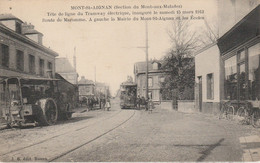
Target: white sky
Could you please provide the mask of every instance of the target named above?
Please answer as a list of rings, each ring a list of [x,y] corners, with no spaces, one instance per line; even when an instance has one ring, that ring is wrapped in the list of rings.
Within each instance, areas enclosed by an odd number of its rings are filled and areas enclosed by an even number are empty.
[[[59,53],[59,57],[67,57],[72,60],[74,48],[76,45],[77,66],[77,70],[80,76],[84,75],[88,79],[94,80],[94,67],[96,67],[96,80],[100,82],[104,82],[109,84],[113,94],[119,87],[120,83],[126,80],[128,75],[134,76],[133,73],[134,63],[140,61],[145,61],[145,50],[136,47],[145,46],[145,22],[141,21],[137,22],[106,22],[102,23],[78,22],[66,23],[68,22],[54,23],[43,23],[41,18],[46,17],[46,13],[51,11],[56,12],[70,12],[70,5],[90,5],[119,4],[123,5],[140,4],[182,4],[183,8],[187,10],[196,9],[204,9],[206,18],[211,21],[216,17],[216,8],[215,0],[159,0],[155,1],[141,0],[136,1],[126,0],[123,1],[117,0],[46,0],[0,0],[0,13],[11,13],[25,22],[33,24],[37,30],[43,33],[43,44],[48,47]],[[156,21],[148,22],[149,40],[149,58],[153,58],[160,59],[167,51],[171,46],[169,38],[166,31],[169,27],[170,21]],[[192,24],[199,24],[202,23],[198,21]],[[198,25],[196,28],[199,29]]]

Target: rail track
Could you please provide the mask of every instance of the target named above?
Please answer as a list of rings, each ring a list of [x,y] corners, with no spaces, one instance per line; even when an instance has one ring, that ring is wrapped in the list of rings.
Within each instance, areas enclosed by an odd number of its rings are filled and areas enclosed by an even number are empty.
[[[131,119],[135,114],[136,111],[134,110],[133,114],[128,118],[124,121],[111,129],[96,137],[95,138],[88,141],[84,142],[76,147],[73,148],[67,151],[62,153],[62,154],[56,156],[50,159],[47,160],[50,162],[54,161],[76,150],[96,140],[109,133],[121,126]]]
[[[70,133],[81,130],[96,124],[100,123],[102,121],[110,119],[114,117],[119,114],[119,113],[123,111],[121,110],[117,112],[116,113],[111,115],[111,116],[105,118],[99,119],[100,120],[89,124],[85,126],[79,127],[81,128],[76,128],[76,129],[65,132],[61,134],[56,135],[45,139],[29,145],[15,149],[2,154],[0,154],[0,156],[4,156],[10,154],[14,152],[21,151],[27,148],[29,148],[43,143],[53,139],[67,134]]]

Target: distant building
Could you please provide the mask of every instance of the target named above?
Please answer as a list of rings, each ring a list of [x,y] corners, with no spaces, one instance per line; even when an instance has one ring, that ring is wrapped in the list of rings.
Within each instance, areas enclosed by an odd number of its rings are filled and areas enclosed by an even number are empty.
[[[161,82],[163,82],[165,78],[166,73],[161,67],[162,61],[159,61],[155,60],[153,61],[149,61],[148,64],[148,96],[154,101],[160,101],[161,99],[160,88],[161,90]],[[137,84],[137,95],[139,95],[141,97],[146,97],[146,62],[136,62],[134,66],[135,81]]]
[[[67,58],[56,58],[56,72],[58,73],[65,79],[71,83],[76,85],[77,83],[78,85],[78,73],[76,71],[75,67],[73,67]]]
[[[59,55],[56,52],[42,45],[42,40],[43,34],[34,29],[33,25],[25,23],[18,18],[10,14],[1,14],[0,17],[0,80],[2,76],[13,76],[36,77],[53,78],[55,73],[55,58]]]
[[[84,76],[82,76],[78,83],[79,95],[80,96],[93,96],[94,94],[95,89],[95,85],[93,81],[91,80],[86,79]]]
[[[111,96],[110,92],[109,87],[108,85],[104,83],[96,82],[95,87],[95,94],[98,96],[103,96],[108,97],[109,96],[110,97]]]

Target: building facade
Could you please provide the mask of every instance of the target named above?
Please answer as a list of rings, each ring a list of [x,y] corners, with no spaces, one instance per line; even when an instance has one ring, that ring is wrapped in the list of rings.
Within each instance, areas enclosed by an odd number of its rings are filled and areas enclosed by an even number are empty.
[[[161,61],[149,61],[148,64],[148,95],[153,101],[157,102],[161,101],[161,96],[160,92],[161,86],[161,82],[163,82],[165,78],[165,72],[161,67]],[[139,63],[135,63],[134,67],[135,81],[137,85],[137,95],[139,95],[141,97],[146,97],[146,62],[137,62]]]
[[[223,63],[221,58],[219,49],[216,43],[214,43],[198,51],[195,55],[195,79],[196,83],[195,88],[195,109],[202,112],[209,113],[217,113],[219,110],[220,102],[223,97],[224,88],[223,85]]]
[[[259,101],[260,97],[260,31],[260,5],[259,5],[248,14],[240,21],[232,27],[229,31],[219,38],[218,43],[222,59],[224,63],[224,99],[227,100],[237,100],[235,101],[251,100],[252,102]]]
[[[195,91],[196,105],[196,110],[209,113],[214,113],[219,111],[221,101],[229,100],[233,101],[234,105],[239,105],[240,101],[248,100],[253,104],[258,102],[260,98],[260,38],[259,34],[260,28],[260,5],[259,5],[251,11],[218,39],[216,43],[209,46],[197,52],[195,57],[196,85]]]
[[[0,76],[15,76],[38,77],[53,78],[55,73],[55,58],[59,55],[52,50],[42,45],[42,34],[34,29],[34,25],[23,23],[23,21],[14,16],[10,14],[6,15],[0,15]]]
[[[43,34],[34,29],[33,25],[25,23],[18,18],[10,14],[1,14],[0,17],[0,80],[7,77],[15,76],[19,76],[31,78],[55,78],[55,58],[59,55],[56,52],[42,45],[42,40]],[[4,101],[5,101],[4,88],[0,85],[0,105],[3,105]],[[2,109],[0,109],[0,115],[2,115]]]
[[[80,96],[93,96],[94,94],[95,89],[95,85],[93,81],[91,80],[86,79],[84,76],[82,76],[78,83],[79,95]]]
[[[56,72],[58,73],[65,79],[71,83],[75,85],[79,84],[78,83],[78,74],[75,67],[73,67],[67,58],[57,58],[55,59],[56,65]]]

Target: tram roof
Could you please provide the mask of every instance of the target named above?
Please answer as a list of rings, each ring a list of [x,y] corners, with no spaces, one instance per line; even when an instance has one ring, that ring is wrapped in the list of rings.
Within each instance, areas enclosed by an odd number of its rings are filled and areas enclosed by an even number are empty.
[[[137,86],[137,84],[135,83],[131,83],[133,82],[129,83],[131,82],[125,82],[120,85],[122,86]]]

